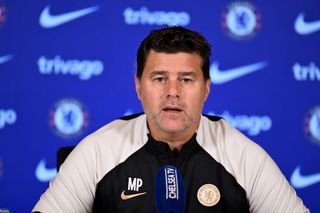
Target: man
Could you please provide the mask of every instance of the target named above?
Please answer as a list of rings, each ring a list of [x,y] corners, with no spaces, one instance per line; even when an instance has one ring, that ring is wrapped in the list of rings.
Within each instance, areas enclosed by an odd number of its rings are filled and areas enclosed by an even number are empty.
[[[282,212],[294,213],[309,212],[285,179],[276,165],[263,149],[251,141],[221,118],[201,115],[203,106],[210,92],[209,59],[211,52],[209,43],[199,33],[180,27],[166,27],[153,32],[143,41],[139,48],[137,58],[137,73],[135,78],[136,90],[145,113],[122,118],[111,122],[83,140],[69,156],[55,179],[51,181],[49,189],[43,194],[33,211],[48,212],[140,212],[155,212],[154,195],[154,180],[159,167],[170,164],[176,166],[182,174],[186,193],[186,201],[185,212]]]

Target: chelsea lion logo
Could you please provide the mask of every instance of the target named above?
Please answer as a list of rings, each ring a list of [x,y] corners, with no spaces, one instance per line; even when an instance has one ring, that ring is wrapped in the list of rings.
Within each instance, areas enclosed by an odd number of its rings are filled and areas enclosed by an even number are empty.
[[[75,99],[67,98],[69,99],[63,99],[57,102],[54,106],[52,110],[50,110],[50,120],[49,124],[60,137],[68,138],[78,136],[82,133],[84,129],[88,127],[88,113],[84,105],[79,101]]]
[[[248,2],[242,2],[234,2],[227,6],[227,10],[222,13],[222,26],[228,35],[233,38],[237,40],[243,40],[252,38],[261,27],[261,15],[253,4]]]
[[[315,107],[311,110],[309,112],[306,116],[305,118],[304,127],[304,131],[306,135],[310,138],[312,142],[319,144],[320,144],[320,106],[316,106],[318,107]]]

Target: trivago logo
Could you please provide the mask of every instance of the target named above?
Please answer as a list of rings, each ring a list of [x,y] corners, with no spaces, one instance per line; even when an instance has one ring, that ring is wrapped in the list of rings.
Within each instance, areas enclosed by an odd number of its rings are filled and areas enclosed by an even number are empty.
[[[140,9],[136,10],[132,9],[131,7],[127,7],[123,12],[124,20],[126,24],[131,25],[156,25],[160,26],[167,25],[181,26],[185,26],[189,24],[191,19],[189,14],[186,12],[182,11],[176,12],[178,11],[151,11],[146,7],[141,7]]]
[[[50,59],[43,56],[40,57],[37,62],[39,68],[39,72],[44,75],[73,75],[78,76],[80,80],[87,80],[91,79],[92,76],[96,76],[101,75],[104,69],[104,65],[103,65],[102,61],[96,60],[89,60],[67,59],[62,59],[60,55],[58,55],[51,59]]]
[[[294,74],[294,78],[298,81],[320,81],[320,70],[318,66],[313,62],[312,62],[308,65],[304,66],[298,63],[295,63],[292,68],[292,70]]]
[[[0,129],[4,128],[6,124],[10,124],[11,125],[15,123],[17,119],[17,113],[12,109],[0,109]]]
[[[241,131],[245,132],[249,135],[253,136],[257,136],[259,134],[263,131],[268,131],[271,129],[272,125],[272,121],[270,117],[265,115],[261,116],[255,115],[249,115],[251,116],[245,115],[232,115],[227,111],[225,111],[221,114],[215,114],[214,112],[210,111],[207,113],[210,115],[217,115],[222,117],[226,120],[234,127],[240,130]]]

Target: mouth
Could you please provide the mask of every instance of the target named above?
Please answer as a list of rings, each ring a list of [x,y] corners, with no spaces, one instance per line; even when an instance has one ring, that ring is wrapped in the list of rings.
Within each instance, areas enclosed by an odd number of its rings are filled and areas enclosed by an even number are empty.
[[[175,113],[179,113],[183,111],[181,108],[177,107],[173,107],[167,106],[168,107],[164,107],[163,110],[164,112]]]

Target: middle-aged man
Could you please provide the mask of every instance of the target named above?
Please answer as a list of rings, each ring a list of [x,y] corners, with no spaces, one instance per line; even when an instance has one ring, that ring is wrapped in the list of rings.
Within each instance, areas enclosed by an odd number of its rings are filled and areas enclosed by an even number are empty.
[[[185,211],[191,213],[236,212],[300,213],[309,211],[303,204],[273,161],[265,151],[229,125],[226,121],[218,117],[200,115],[210,91],[209,60],[211,52],[210,45],[199,33],[180,27],[166,27],[152,32],[143,41],[138,49],[137,62],[138,69],[135,79],[137,93],[145,113],[118,119],[108,124],[84,139],[75,149],[62,166],[58,175],[50,184],[49,188],[42,196],[33,211],[46,213],[73,212],[146,213],[156,212],[154,188],[155,177],[159,168],[165,165],[172,165],[178,168],[182,175],[186,194]]]

